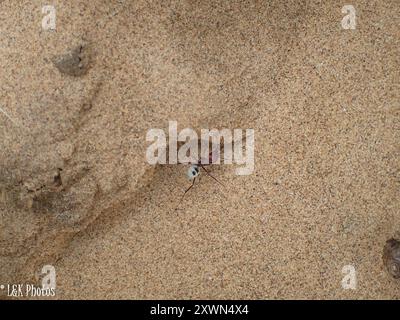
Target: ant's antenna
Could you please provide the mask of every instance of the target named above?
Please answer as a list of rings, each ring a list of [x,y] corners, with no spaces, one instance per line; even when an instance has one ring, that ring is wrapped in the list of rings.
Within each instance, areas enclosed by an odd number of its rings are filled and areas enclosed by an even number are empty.
[[[205,171],[207,175],[213,179],[223,187],[225,188],[225,185],[222,183],[212,175],[211,174],[204,166],[204,165],[200,163],[199,166],[200,164],[201,168]]]

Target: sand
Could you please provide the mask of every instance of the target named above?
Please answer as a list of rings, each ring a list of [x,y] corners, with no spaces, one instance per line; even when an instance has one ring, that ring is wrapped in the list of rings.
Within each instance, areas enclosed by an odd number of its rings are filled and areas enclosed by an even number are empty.
[[[52,1],[57,11],[56,30],[42,30],[42,1],[0,0],[0,215],[0,284],[39,283],[41,266],[48,264],[55,266],[57,277],[57,299],[352,299],[400,299],[400,283],[386,272],[382,260],[384,242],[400,232],[399,171],[399,25],[400,7],[398,1],[353,1],[357,19],[356,30],[344,30],[341,25],[343,2],[333,1]],[[235,165],[212,165],[212,174],[226,185],[225,194],[213,180],[205,176],[180,202],[183,193],[190,184],[185,175],[188,167],[180,165],[152,166],[145,161],[146,133],[150,128],[167,128],[169,119],[177,121],[180,128],[251,128],[255,130],[255,172],[247,176],[236,176]],[[354,266],[357,281],[354,290],[342,287],[343,266]],[[3,289],[0,298],[8,298]]]

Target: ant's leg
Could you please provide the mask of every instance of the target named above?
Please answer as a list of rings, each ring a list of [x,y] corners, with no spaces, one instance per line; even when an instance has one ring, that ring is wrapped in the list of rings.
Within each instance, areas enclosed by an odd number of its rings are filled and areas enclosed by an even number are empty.
[[[209,173],[209,171],[205,168],[203,164],[200,164],[200,165],[204,171],[205,171],[208,176],[209,176],[217,182],[222,186],[225,187],[222,183]]]
[[[196,178],[194,178],[192,184],[184,193],[181,199],[181,201],[182,201],[187,192],[193,187],[195,182]]]

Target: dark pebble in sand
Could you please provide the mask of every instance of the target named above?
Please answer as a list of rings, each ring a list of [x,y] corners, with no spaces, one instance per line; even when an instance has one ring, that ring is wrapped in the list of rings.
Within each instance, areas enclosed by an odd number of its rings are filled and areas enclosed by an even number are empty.
[[[384,264],[388,272],[396,279],[400,279],[400,241],[393,238],[389,240],[388,240],[384,248],[383,259]]]
[[[54,64],[61,73],[76,77],[82,76],[86,74],[89,68],[89,51],[86,45],[80,45],[69,52],[63,55],[54,58],[53,61]]]

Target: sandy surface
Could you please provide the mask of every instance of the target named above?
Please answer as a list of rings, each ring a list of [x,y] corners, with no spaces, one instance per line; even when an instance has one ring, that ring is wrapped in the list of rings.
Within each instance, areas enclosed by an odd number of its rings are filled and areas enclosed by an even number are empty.
[[[140,299],[159,298],[239,298],[400,299],[400,281],[389,278],[381,259],[385,241],[400,231],[399,172],[399,25],[400,7],[398,1],[352,1],[357,13],[357,30],[342,30],[342,1],[303,2],[299,1],[52,1],[58,11],[56,31],[44,31],[41,26],[43,1],[0,0],[0,107],[8,114],[0,114],[0,284],[38,282],[40,269],[45,264],[54,264],[57,274],[57,299],[118,298]],[[150,128],[167,128],[169,120],[177,120],[180,128],[255,128],[255,172],[248,176],[236,176],[234,165],[213,166],[212,173],[227,186],[226,198],[212,179],[204,177],[178,206],[179,200],[188,185],[185,165],[151,166],[145,161],[146,133]],[[342,267],[353,264],[357,277],[356,290],[342,289]],[[72,52],[81,56],[79,68],[65,57]]]

